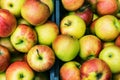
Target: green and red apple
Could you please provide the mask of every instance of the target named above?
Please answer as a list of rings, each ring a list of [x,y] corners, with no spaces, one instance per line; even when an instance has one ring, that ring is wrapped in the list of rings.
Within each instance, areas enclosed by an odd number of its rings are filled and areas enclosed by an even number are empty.
[[[14,15],[17,17],[20,17],[21,15],[21,8],[25,2],[27,0],[0,0],[0,4],[2,9],[4,9],[8,10]]]
[[[99,58],[107,63],[110,68],[112,72],[112,73],[116,73],[120,72],[120,67],[119,69],[120,65],[119,62],[120,64],[120,48],[118,46],[112,45],[114,46],[110,46],[103,48],[99,54]]]
[[[33,80],[34,76],[34,72],[27,63],[28,62],[21,61],[17,61],[12,63],[11,63],[7,69],[6,72],[6,80]]]
[[[82,37],[79,39],[80,50],[79,55],[83,60],[85,60],[98,57],[99,53],[102,49],[102,42],[97,36],[93,35],[86,35]]]
[[[5,9],[0,9],[0,37],[7,37],[11,35],[15,30],[17,25],[17,21],[14,15],[9,11]]]
[[[79,43],[78,39],[72,37],[68,35],[65,35],[61,34],[60,36],[59,34],[53,42],[52,45],[53,51],[54,49],[55,54],[59,60],[60,59],[62,61],[66,62],[72,60],[78,55],[79,49]]]
[[[17,51],[25,53],[29,51],[31,47],[33,47],[37,42],[37,35],[34,29],[29,26],[24,24],[19,24],[21,25],[18,25],[16,29],[10,37],[10,40],[12,44]]]
[[[95,33],[101,40],[106,41],[112,41],[116,39],[120,32],[120,22],[119,21],[115,16],[111,15],[105,15],[100,17],[99,17],[95,23],[94,28],[95,26]]]
[[[72,15],[68,15],[63,18],[60,22],[60,30],[61,34],[66,34],[74,37],[78,39],[84,35],[86,31],[86,25],[84,20],[78,16],[74,14],[70,14]]]
[[[21,9],[21,14],[23,18],[31,24],[35,26],[38,25],[40,25],[46,22],[50,16],[50,10],[48,6],[40,1],[41,0],[27,0],[24,4]]]
[[[41,25],[35,27],[35,29],[37,33],[38,37],[38,41],[40,45],[41,44],[51,46],[53,41],[54,41],[54,39],[58,36],[59,32],[59,30],[58,26],[55,22],[51,21],[47,21],[47,22]]]
[[[0,73],[0,80],[6,80],[6,76],[5,72],[1,72],[3,73]]]
[[[47,71],[54,65],[55,61],[55,55],[53,50],[51,50],[53,49],[48,46],[44,45],[36,45],[32,47],[29,51],[26,56],[27,60],[27,62],[32,69],[37,72],[42,72]]]
[[[92,59],[90,59],[86,61],[82,64],[80,68],[80,72],[81,80],[111,80],[112,77],[112,73],[109,67],[106,63],[106,62],[103,61],[103,60],[96,58]]]
[[[68,62],[67,62],[63,64],[62,65],[60,68],[60,79],[63,80],[81,80],[80,77],[80,73],[79,68],[80,70],[81,64],[79,62],[75,61],[70,61]]]

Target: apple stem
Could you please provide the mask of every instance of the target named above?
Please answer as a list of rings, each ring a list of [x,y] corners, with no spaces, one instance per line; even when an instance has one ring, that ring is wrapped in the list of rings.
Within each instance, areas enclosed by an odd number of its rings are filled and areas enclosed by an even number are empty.
[[[16,45],[20,44],[24,42],[25,41],[21,40],[17,43],[16,44]]]
[[[63,24],[69,26],[70,26],[72,22],[69,20],[68,19],[67,23]]]
[[[37,49],[36,48],[37,54],[38,55],[40,60],[42,60],[42,58],[39,53],[39,50]]]

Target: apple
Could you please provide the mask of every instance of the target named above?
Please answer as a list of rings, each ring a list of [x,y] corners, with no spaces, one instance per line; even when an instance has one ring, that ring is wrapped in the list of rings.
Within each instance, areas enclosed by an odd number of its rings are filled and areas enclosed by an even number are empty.
[[[61,0],[63,6],[66,10],[70,11],[74,11],[78,9],[84,4],[85,0]]]
[[[75,61],[71,61],[67,62],[63,64],[62,65],[60,68],[60,80],[81,80],[80,77],[80,73],[79,68],[80,70],[81,64],[79,62]]]
[[[80,72],[81,80],[111,80],[112,76],[112,73],[108,65],[102,60],[98,58],[93,58],[95,59],[90,59],[86,61],[81,65]]]
[[[6,71],[6,80],[33,80],[34,76],[34,72],[29,66],[27,63],[28,62],[21,61],[17,61],[15,62],[10,64]]]
[[[98,12],[96,13],[102,16],[105,15],[115,14],[118,10],[119,9],[118,5],[118,1],[114,0],[88,0],[88,1],[91,5],[92,8],[94,12]]]
[[[25,2],[27,0],[0,0],[1,8],[4,9],[8,10],[17,17],[20,17],[21,15],[21,8]]]
[[[93,21],[92,21],[90,25],[90,29],[89,27],[90,30],[90,33],[95,35],[95,24],[97,20],[97,19]]]
[[[79,41],[80,49],[79,56],[84,60],[85,60],[98,57],[99,53],[102,49],[102,42],[97,36],[93,35],[88,34],[90,35],[86,35],[80,38]]]
[[[72,60],[78,55],[79,49],[79,43],[78,39],[72,37],[68,35],[65,35],[61,34],[60,36],[59,34],[53,42],[52,45],[52,49],[54,50],[55,54],[57,57],[59,59],[64,62],[66,62]]]
[[[21,9],[21,14],[23,18],[31,24],[35,26],[38,25],[40,25],[46,22],[48,19],[50,15],[50,10],[48,6],[40,1],[41,0],[27,0],[24,4]]]
[[[95,24],[95,33],[101,40],[106,41],[111,41],[115,40],[115,38],[119,35],[120,31],[120,22],[119,21],[115,16],[111,15],[105,15],[97,19],[97,20]]]
[[[15,17],[12,13],[5,9],[0,9],[0,37],[8,37],[9,36],[13,33],[16,28],[17,24],[16,18]]]
[[[9,59],[10,61],[10,54],[7,48],[3,46],[0,45],[0,73],[5,71],[9,65],[10,64]]]
[[[23,24],[19,24],[21,25],[18,25],[16,29],[10,37],[10,40],[12,44],[17,51],[25,53],[29,51],[31,47],[35,45],[37,42],[37,35],[34,29],[33,30],[30,26]]]
[[[98,14],[93,13],[93,17],[92,21],[93,21],[99,18]]]
[[[58,26],[55,22],[48,20],[50,21],[48,21],[45,23],[41,25],[35,27],[36,32],[37,32],[39,45],[40,44],[51,46],[51,45],[54,40],[58,35],[59,34],[59,30]]]
[[[48,70],[53,66],[55,62],[55,58],[54,51],[52,50],[53,49],[48,46],[44,45],[36,45],[32,47],[27,54],[26,58],[27,56],[27,62],[32,69],[37,72],[43,72]]]
[[[120,47],[120,36],[119,34],[115,40],[115,45],[119,47]]]
[[[80,8],[78,9],[80,10],[75,11],[75,14],[81,17],[85,22],[87,26],[92,22],[93,18],[93,12],[90,7],[89,5],[84,5]]]
[[[23,18],[18,18],[17,21],[18,25],[21,24],[25,24],[29,26],[32,26],[30,23]]]
[[[15,48],[13,46],[11,42],[9,37],[3,37],[1,38],[0,39],[0,45],[4,46],[5,47],[9,50],[10,53],[16,53],[17,52]]]
[[[54,11],[54,1],[52,0],[39,0],[44,3],[49,7],[50,11],[50,14],[51,16]]]
[[[115,45],[115,42],[114,41],[110,41],[110,43],[108,40],[107,42],[103,42],[103,48],[110,46]]]
[[[63,18],[60,22],[60,30],[61,34],[66,34],[74,37],[78,39],[84,35],[86,31],[86,25],[83,19],[78,16],[74,14],[70,14],[72,15],[68,15]]]
[[[107,63],[110,68],[112,72],[112,73],[116,73],[120,72],[120,63],[119,65],[120,61],[120,48],[118,46],[112,45],[114,46],[110,46],[103,48],[99,54],[99,58]]]
[[[0,80],[6,80],[6,77],[5,72],[1,72],[3,73],[0,73]]]

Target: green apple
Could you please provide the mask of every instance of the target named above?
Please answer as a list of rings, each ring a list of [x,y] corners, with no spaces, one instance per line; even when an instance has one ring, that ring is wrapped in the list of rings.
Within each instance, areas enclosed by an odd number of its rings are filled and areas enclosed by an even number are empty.
[[[16,29],[10,37],[10,40],[12,44],[17,51],[22,52],[24,53],[29,51],[29,49],[37,43],[37,35],[34,29],[33,30],[30,26],[23,24],[19,24],[21,25],[18,25]]]
[[[23,18],[31,24],[37,26],[35,25],[40,25],[46,22],[50,16],[50,11],[48,6],[40,1],[41,0],[27,0],[24,4],[21,9],[21,14]]]
[[[0,80],[6,80],[6,76],[5,72],[1,72],[3,73],[0,73]]]
[[[84,35],[86,31],[86,25],[83,19],[78,16],[74,14],[70,15],[68,15],[63,18],[60,23],[60,30],[61,34],[66,34],[74,37],[78,39]]]
[[[17,17],[20,17],[21,13],[21,8],[25,2],[27,0],[0,0],[0,4],[2,9],[7,9],[8,10]]]
[[[10,63],[9,60],[10,62],[10,54],[9,50],[5,47],[0,45],[0,73],[6,71],[6,70]]]
[[[30,23],[23,18],[21,18],[17,19],[18,26],[20,24],[25,24],[29,26],[32,26]]]
[[[61,0],[63,6],[66,10],[70,11],[74,11],[78,9],[84,4],[85,0]]]
[[[102,60],[98,58],[93,58],[95,59],[90,59],[85,61],[81,66],[80,68],[80,72],[81,80],[111,80],[112,76],[112,73],[108,65]]]
[[[54,11],[54,0],[39,0],[42,2],[46,4],[46,6],[47,4],[50,10],[50,12],[51,16]]]
[[[12,62],[14,63],[10,64],[6,71],[6,80],[33,80],[34,76],[34,72],[27,63],[28,62],[20,61],[15,61],[17,62]]]
[[[111,15],[104,15],[106,16],[102,16],[98,18],[95,24],[95,33],[98,37],[104,41],[112,41],[119,35],[120,31],[120,22],[119,21],[115,16]]]
[[[110,43],[108,40],[107,42],[103,42],[103,48],[110,46],[115,45],[115,42],[114,41],[110,41]]]
[[[39,44],[43,44],[46,45],[51,46],[52,43],[59,33],[59,29],[56,23],[52,21],[47,21],[47,22],[41,25],[35,27],[36,33],[37,31],[38,39]]]
[[[90,59],[93,58],[98,57],[99,53],[102,49],[102,42],[97,36],[93,35],[86,35],[84,36],[79,39],[80,51],[79,56],[84,60]]]
[[[54,51],[52,50],[53,49],[48,46],[44,45],[36,45],[32,47],[29,51],[26,56],[27,60],[27,62],[31,68],[37,72],[42,72],[47,71],[53,66],[55,62],[55,58]]]
[[[0,9],[0,37],[9,37],[15,30],[17,25],[17,21],[14,15],[9,11],[5,9]]]
[[[99,58],[107,63],[110,68],[112,72],[112,73],[116,73],[120,72],[120,63],[119,65],[120,61],[120,48],[118,46],[112,45],[114,46],[109,46],[102,49],[99,55]]]
[[[60,59],[60,60],[65,62],[68,61],[72,60],[78,55],[79,49],[79,43],[78,39],[72,37],[68,35],[66,35],[60,34],[62,35],[58,35],[54,41],[53,40],[52,47],[58,59]]]
[[[60,79],[63,80],[81,80],[80,77],[80,70],[79,70],[81,66],[81,64],[79,62],[75,61],[70,61],[68,62],[67,62],[63,64],[62,65],[60,68]]]

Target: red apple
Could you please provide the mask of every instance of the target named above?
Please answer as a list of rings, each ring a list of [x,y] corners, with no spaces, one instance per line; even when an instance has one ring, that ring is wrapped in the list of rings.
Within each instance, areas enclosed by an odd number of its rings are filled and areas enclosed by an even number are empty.
[[[37,72],[43,72],[48,70],[53,66],[55,62],[55,58],[54,51],[52,50],[53,49],[48,46],[44,45],[36,45],[32,47],[29,51],[26,56],[27,57],[27,61],[30,67]]]
[[[12,62],[14,63],[10,64],[6,71],[6,80],[33,80],[34,76],[34,73],[32,69],[31,69],[27,63],[28,62],[20,61],[15,61],[17,62]]]
[[[23,18],[31,24],[34,25],[40,25],[46,22],[50,15],[50,10],[48,6],[40,1],[41,0],[27,0],[24,4],[21,9],[21,14]]]
[[[81,64],[75,61],[69,61],[71,62],[67,62],[63,64],[60,68],[60,80],[81,80],[80,77],[80,71],[79,70],[81,65],[79,65]]]
[[[9,63],[10,58],[10,54],[7,48],[3,46],[0,45],[0,72],[4,72],[7,68],[8,67],[10,62]]]
[[[92,58],[98,57],[99,53],[102,49],[102,42],[97,36],[93,35],[89,35],[91,34],[87,35],[86,35],[80,38],[79,41],[80,49],[79,56],[84,60],[86,60]]]
[[[13,33],[16,28],[17,22],[15,17],[12,13],[5,9],[0,9],[0,37],[8,37],[9,36]]]
[[[81,17],[85,22],[87,26],[92,22],[93,17],[93,13],[89,5],[85,5],[83,6],[78,10],[75,12],[75,14]]]
[[[118,35],[118,36],[115,40],[115,45],[119,47],[120,47],[120,35]]]
[[[112,76],[112,73],[109,67],[103,60],[96,58],[92,59],[91,59],[84,62],[81,66],[80,70],[81,80],[110,80]]]

